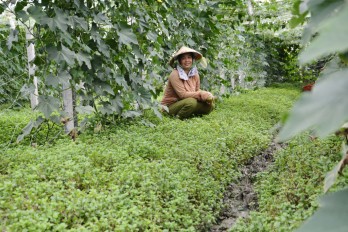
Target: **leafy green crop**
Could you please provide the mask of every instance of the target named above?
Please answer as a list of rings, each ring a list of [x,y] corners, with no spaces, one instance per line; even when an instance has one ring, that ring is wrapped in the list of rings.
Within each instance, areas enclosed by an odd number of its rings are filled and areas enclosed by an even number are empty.
[[[301,225],[318,207],[317,198],[322,194],[324,179],[327,171],[331,169],[340,158],[340,147],[341,141],[338,137],[332,136],[324,140],[311,140],[308,133],[304,133],[290,141],[287,147],[274,155],[275,161],[268,171],[259,174],[256,183],[256,190],[258,194],[258,200],[259,208],[257,212],[252,212],[249,218],[239,221],[235,227],[233,227],[233,231],[293,231]]]
[[[221,201],[225,187],[239,176],[238,168],[250,158],[260,153],[270,142],[272,136],[269,129],[280,119],[280,115],[288,109],[298,94],[298,90],[273,88],[253,91],[218,102],[216,110],[209,115],[182,121],[171,117],[165,117],[160,122],[153,114],[146,118],[157,126],[151,127],[143,126],[140,120],[117,125],[113,124],[100,129],[98,134],[84,133],[73,142],[67,138],[58,140],[54,144],[38,145],[37,147],[20,145],[8,147],[0,152],[0,217],[2,230],[18,230],[45,231],[50,230],[67,231],[77,230],[102,231],[109,230],[126,231],[145,230],[154,231],[171,230],[175,231],[182,230],[187,231],[206,230],[214,223],[221,206]],[[5,118],[10,111],[0,116]]]

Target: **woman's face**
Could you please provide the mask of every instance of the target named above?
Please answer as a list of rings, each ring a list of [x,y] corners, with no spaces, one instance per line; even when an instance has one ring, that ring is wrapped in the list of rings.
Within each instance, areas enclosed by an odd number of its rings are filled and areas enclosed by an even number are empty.
[[[192,65],[193,61],[192,55],[190,53],[186,53],[182,55],[181,54],[179,61],[179,62],[183,69],[190,69]]]

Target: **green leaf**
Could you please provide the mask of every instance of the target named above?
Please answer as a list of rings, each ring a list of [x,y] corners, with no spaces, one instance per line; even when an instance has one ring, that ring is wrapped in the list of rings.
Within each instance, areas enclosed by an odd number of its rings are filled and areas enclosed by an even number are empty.
[[[319,204],[320,205],[319,209],[315,212],[313,216],[308,219],[296,232],[328,232],[326,231],[334,232],[343,232],[347,231],[348,225],[348,220],[347,222],[348,214],[348,208],[346,204],[348,197],[348,188],[343,189],[337,192],[328,194],[321,198]]]
[[[121,24],[120,26],[120,30],[118,32],[119,39],[119,43],[126,45],[130,45],[131,43],[136,44],[138,44],[137,38],[135,34],[134,34],[132,30],[129,26],[125,24]]]
[[[59,83],[60,83],[64,85],[69,86],[69,82],[71,78],[71,76],[69,72],[65,70],[61,71],[60,71],[58,75]]]
[[[37,23],[42,25],[46,25],[47,23],[48,22],[52,20],[47,16],[45,12],[42,8],[43,7],[32,5],[27,10],[28,14],[29,12],[30,17],[32,17],[36,22]]]
[[[115,94],[113,90],[109,84],[102,82],[97,82],[99,83],[94,83],[94,88],[97,94],[98,94],[102,96],[106,95],[103,93],[106,92],[112,95],[116,95]]]
[[[4,3],[1,3],[0,6],[0,14],[2,14],[4,12],[5,8],[5,7]]]
[[[348,119],[348,72],[348,68],[335,72],[322,77],[314,86],[311,92],[305,92],[295,104],[286,123],[279,133],[279,140],[284,141],[309,128],[314,128],[316,134],[322,137],[333,132],[342,126]]]
[[[157,39],[158,35],[157,34],[152,32],[148,32],[147,35],[147,39],[149,39],[151,41],[155,42]]]
[[[29,15],[23,10],[20,11],[16,13],[17,19],[21,19],[22,22],[27,22],[29,19]]]
[[[342,154],[343,154],[342,158],[338,164],[329,172],[327,174],[325,178],[324,185],[324,192],[327,192],[329,189],[335,182],[338,176],[339,172],[344,164],[345,158],[346,160],[347,148],[346,149],[343,143],[343,149]]]
[[[94,108],[91,106],[80,106],[82,105],[76,107],[76,111],[81,114],[90,114],[94,112]]]
[[[49,86],[56,87],[54,88],[58,87],[60,82],[59,83],[59,78],[56,76],[52,74],[49,74],[45,79],[45,84]]]
[[[51,121],[58,125],[61,125],[61,118],[59,116],[55,115],[51,115],[49,118]]]
[[[60,50],[53,46],[49,46],[47,47],[48,57],[49,59],[53,59],[54,60],[59,64],[64,61],[70,66],[72,66],[74,65],[75,53],[68,48],[63,45],[62,45]]]
[[[344,3],[344,0],[337,0],[333,1],[326,1],[323,3],[320,1],[310,1],[311,16],[310,20],[308,24],[305,28],[303,34],[302,39],[304,43],[307,43],[318,30],[319,29],[320,29],[319,25],[331,18],[331,16],[337,13],[339,9],[341,9]]]
[[[73,44],[75,41],[71,36],[69,33],[60,33],[60,37],[62,40],[60,41],[65,42],[67,43],[65,44],[68,44],[71,48],[73,45]]]
[[[88,25],[87,21],[83,18],[75,16],[72,17],[76,25],[80,25],[78,26],[80,27],[86,31],[88,30]]]
[[[55,8],[54,10],[55,12],[55,16],[52,18],[47,19],[43,24],[47,24],[52,31],[56,31],[56,29],[58,29],[64,33],[67,31],[68,27],[69,26],[73,27],[74,23],[72,19],[70,23],[69,17],[63,10],[59,8]]]
[[[36,88],[35,88],[34,84],[28,84],[30,85],[24,84],[20,90],[21,96],[24,97],[24,98],[29,96],[29,95],[34,93]]]
[[[28,1],[24,0],[25,1],[17,1],[16,5],[14,11],[15,9],[15,13],[16,12],[23,10],[23,9],[26,5],[27,7]]]
[[[123,113],[122,112],[122,116],[125,118],[132,118],[137,117],[142,115],[142,113],[138,111],[127,111]]]
[[[348,50],[348,27],[345,26],[345,24],[348,20],[348,4],[346,4],[343,9],[326,21],[322,23],[322,25],[318,31],[319,34],[307,48],[300,54],[299,59],[300,63],[304,64],[328,55],[332,54],[336,52],[344,52]]]
[[[306,15],[307,14],[303,14],[303,15],[294,17],[293,16],[289,22],[289,24],[291,28],[295,28],[297,26],[301,24],[305,21]]]
[[[341,53],[340,52],[339,57],[343,63],[344,62],[346,64],[348,64],[348,52],[344,52],[346,53]]]
[[[12,47],[13,42],[18,42],[18,30],[14,29],[15,30],[11,29],[10,33],[7,40],[7,44],[9,51]]]
[[[90,56],[86,53],[80,51],[76,54],[76,58],[80,66],[82,66],[83,63],[85,63],[88,68],[91,69]]]
[[[30,134],[33,128],[37,128],[40,124],[42,124],[43,121],[44,123],[44,117],[43,119],[40,115],[36,120],[37,121],[32,121],[32,120],[23,128],[22,133],[23,134],[20,134],[17,138],[17,143],[18,143],[23,140],[24,137]]]
[[[118,95],[116,98],[112,99],[109,100],[111,105],[112,105],[112,107],[113,111],[119,114],[121,113],[124,107],[121,97]]]
[[[59,108],[60,103],[58,99],[51,96],[47,96],[41,95],[38,97],[39,103],[37,109],[44,114],[46,118],[49,118],[50,116],[53,112],[58,110]]]
[[[159,111],[157,107],[154,107],[152,108],[155,114],[158,118],[162,118],[162,113]]]
[[[68,48],[63,45],[62,44],[62,49],[60,53],[61,53],[62,58],[66,61],[68,65],[73,66],[74,63],[75,53]]]
[[[45,79],[45,84],[49,86],[51,86],[55,88],[59,87],[59,84],[63,84],[68,85],[70,78],[71,80],[71,76],[67,71],[63,71],[59,73],[58,76],[52,75],[54,74],[49,74]]]
[[[94,22],[101,24],[105,24],[105,23],[109,25],[110,25],[110,23],[108,17],[104,14],[100,12],[98,14],[94,14],[93,16]]]

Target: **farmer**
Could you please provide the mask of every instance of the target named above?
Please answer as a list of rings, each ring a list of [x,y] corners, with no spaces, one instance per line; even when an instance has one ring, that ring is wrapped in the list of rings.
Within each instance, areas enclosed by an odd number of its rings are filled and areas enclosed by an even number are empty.
[[[213,103],[214,97],[210,92],[201,90],[200,87],[200,79],[195,62],[203,58],[202,54],[190,48],[183,46],[178,50],[170,60],[169,63],[173,70],[169,76],[168,81],[161,104],[168,107],[168,113],[181,119],[187,118],[193,115],[198,114],[196,115],[209,114],[213,109]]]

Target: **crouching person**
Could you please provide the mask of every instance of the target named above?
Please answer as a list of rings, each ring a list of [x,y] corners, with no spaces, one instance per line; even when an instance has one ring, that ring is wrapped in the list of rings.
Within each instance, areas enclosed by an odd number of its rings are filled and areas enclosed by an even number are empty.
[[[188,118],[194,115],[210,114],[214,107],[213,101],[214,97],[210,92],[201,90],[200,87],[200,79],[196,65],[194,63],[202,58],[202,54],[190,48],[184,46],[178,50],[170,60],[169,64],[174,68],[169,77],[168,81],[161,104],[168,107],[169,115],[176,116],[181,119]]]

